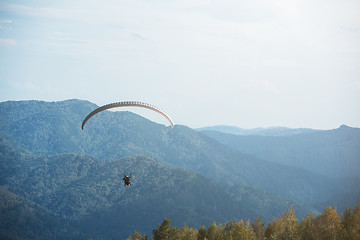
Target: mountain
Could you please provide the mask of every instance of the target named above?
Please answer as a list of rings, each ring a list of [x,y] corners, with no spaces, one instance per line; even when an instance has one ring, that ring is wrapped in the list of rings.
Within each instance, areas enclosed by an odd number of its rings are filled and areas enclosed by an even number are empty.
[[[354,193],[350,193],[337,196],[329,200],[315,205],[314,207],[318,209],[324,209],[328,207],[329,206],[338,206],[337,209],[338,212],[344,212],[344,211],[346,207],[351,208],[353,208],[360,203],[360,192],[352,192]]]
[[[79,232],[76,225],[74,223],[58,217],[46,209],[41,206],[22,197],[10,192],[4,187],[0,185],[0,211],[1,215],[0,220],[0,238],[4,240],[11,239],[86,239],[86,234]]]
[[[60,102],[25,101],[11,101],[0,103],[0,133],[7,138],[17,143],[23,150],[32,154],[44,156],[70,153],[83,154],[108,161],[138,154],[150,157],[165,164],[185,168],[213,180],[238,185],[253,187],[280,195],[285,198],[308,203],[322,202],[339,194],[350,192],[357,188],[357,184],[347,184],[345,188],[334,179],[314,174],[309,171],[269,162],[257,157],[237,151],[185,126],[176,125],[174,130],[148,120],[130,112],[116,112],[106,111],[101,113],[89,120],[84,130],[81,130],[81,123],[85,116],[97,106],[89,102],[74,99]]]
[[[253,219],[261,215],[265,221],[269,221],[295,203],[299,216],[304,216],[310,207],[286,200],[277,195],[242,186],[229,186],[213,182],[197,174],[181,168],[167,166],[148,157],[139,155],[111,161],[102,161],[85,155],[73,154],[64,154],[49,156],[38,156],[28,155],[15,150],[3,139],[0,143],[1,154],[0,159],[0,184],[5,193],[11,204],[1,204],[0,212],[7,221],[0,224],[0,229],[8,229],[1,236],[11,235],[15,232],[24,237],[38,232],[31,233],[31,228],[42,229],[54,229],[53,232],[57,237],[65,235],[65,239],[80,239],[85,236],[94,238],[115,239],[123,239],[136,230],[150,235],[152,230],[165,217],[173,219],[174,224],[180,227],[185,222],[190,226],[198,228],[202,225],[209,225],[214,222],[224,222],[230,219]],[[129,172],[132,170],[132,187],[123,187],[122,172]],[[26,231],[16,230],[21,228],[21,222],[28,224]],[[45,230],[43,234],[49,238],[55,237]],[[25,216],[26,221],[21,220]]]
[[[201,132],[204,131],[216,131],[218,132],[231,134],[238,135],[243,135],[247,136],[251,135],[256,136],[286,136],[295,135],[319,131],[320,130],[316,130],[307,128],[299,128],[295,129],[283,127],[273,127],[263,128],[245,129],[233,126],[219,125],[215,126],[212,126],[194,129]]]
[[[349,177],[358,177],[360,170],[360,129],[343,125],[337,129],[289,136],[242,136],[230,134],[226,134],[214,131],[202,131],[202,133],[240,152],[250,154],[266,160],[272,162],[300,168],[330,177],[342,178]]]
[[[59,229],[65,229],[69,221],[75,225],[79,235],[84,234],[93,238],[113,239],[128,237],[135,229],[148,234],[165,217],[172,219],[175,225],[180,226],[185,222],[190,226],[197,227],[210,224],[214,221],[223,222],[233,218],[244,219],[262,216],[267,221],[277,216],[291,205],[295,205],[298,217],[304,216],[308,211],[318,212],[311,204],[319,204],[358,190],[359,179],[336,179],[311,172],[300,168],[267,161],[257,156],[239,151],[197,131],[184,126],[176,125],[174,130],[148,120],[130,112],[117,112],[105,111],[90,119],[83,130],[80,129],[83,118],[98,106],[87,101],[73,99],[59,102],[27,101],[11,101],[0,103],[0,185],[6,188],[8,192],[36,204],[42,209],[57,218]],[[133,173],[132,186],[125,188],[122,184],[122,173]]]

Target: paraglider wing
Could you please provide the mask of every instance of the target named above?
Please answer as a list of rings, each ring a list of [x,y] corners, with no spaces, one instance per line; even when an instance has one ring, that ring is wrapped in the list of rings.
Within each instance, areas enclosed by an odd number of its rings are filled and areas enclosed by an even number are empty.
[[[146,103],[133,101],[126,101],[122,102],[118,102],[105,105],[98,108],[93,111],[89,114],[87,116],[83,121],[82,124],[82,131],[84,128],[84,126],[87,121],[93,116],[102,111],[113,108],[120,107],[140,107],[149,109],[159,113],[165,117],[170,123],[172,128],[174,128],[174,126],[173,122],[170,117],[161,110],[158,108],[152,105]]]

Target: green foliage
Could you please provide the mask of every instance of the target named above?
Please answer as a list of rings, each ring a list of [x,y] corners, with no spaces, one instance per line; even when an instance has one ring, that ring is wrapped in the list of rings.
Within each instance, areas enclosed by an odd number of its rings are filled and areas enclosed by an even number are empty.
[[[162,223],[158,225],[158,229],[153,230],[153,235],[154,240],[171,239],[173,239],[173,236],[175,231],[174,227],[172,230],[171,227],[171,222],[169,219],[165,218]]]
[[[334,210],[332,207],[328,207],[328,208],[324,210],[324,212],[320,214],[321,215],[317,217],[317,224],[319,228],[321,237],[321,239],[335,240],[338,238],[340,231],[340,218],[337,213],[336,208]]]
[[[296,240],[300,239],[300,236],[298,228],[298,222],[296,218],[295,213],[293,206],[289,209],[290,210],[284,212],[284,213],[280,218],[276,219],[269,223],[265,231],[265,235],[266,239],[292,240]]]
[[[342,216],[341,225],[341,229],[342,229],[341,233],[343,238],[345,239],[352,240],[360,239],[360,204],[354,207],[353,210],[350,208],[346,208]]]
[[[172,227],[171,225],[171,221],[169,219],[165,218],[162,223],[158,225],[158,229],[154,229],[153,232],[153,240],[197,240],[198,235],[198,231],[194,229],[190,228],[189,229],[185,223],[181,229],[180,229],[176,227]]]
[[[246,220],[245,226],[243,220],[239,221],[235,220],[233,221],[227,222],[224,226],[224,234],[225,239],[240,240],[244,239],[249,240],[255,240],[255,234],[253,230],[250,225],[250,220]]]
[[[198,231],[192,228],[189,228],[185,222],[179,232],[178,237],[177,239],[186,240],[197,240],[198,232]]]
[[[205,226],[201,226],[199,230],[198,229],[198,233],[197,240],[205,240],[206,238],[206,230]]]
[[[337,213],[336,208],[329,207],[323,211],[320,215],[316,217],[310,213],[307,217],[303,219],[299,227],[302,239],[307,240],[317,239],[321,240],[330,239],[338,239],[342,240],[353,239],[359,239],[357,234],[359,234],[360,224],[360,216],[353,218],[352,217],[358,215],[357,210],[360,206],[360,204],[355,207],[353,212],[348,208],[344,211],[342,219]]]
[[[262,222],[262,218],[261,216],[257,218],[256,218],[252,224],[252,227],[254,231],[255,237],[256,240],[265,240],[265,236],[264,225]]]
[[[243,220],[239,221],[235,220],[233,221],[227,222],[223,225],[217,225],[214,221],[207,230],[202,225],[199,230],[188,228],[185,223],[181,229],[171,226],[171,221],[168,219],[164,219],[163,223],[158,225],[158,228],[153,230],[153,240],[168,239],[199,240],[218,240],[222,239],[233,240],[255,240],[255,234],[250,224],[249,220],[244,224]]]
[[[206,235],[206,239],[211,240],[221,239],[222,238],[223,230],[223,226],[221,225],[218,226],[214,221],[207,230]]]
[[[145,234],[143,237],[139,232],[135,231],[134,232],[129,238],[125,239],[128,240],[148,240],[148,238]]]
[[[360,203],[352,210],[348,207],[344,212],[341,219],[338,215],[335,208],[329,207],[323,211],[320,215],[316,217],[310,212],[305,219],[304,217],[299,225],[293,206],[278,218],[272,221],[265,227],[261,221],[261,217],[255,219],[252,224],[248,219],[245,224],[243,220],[239,221],[235,220],[227,222],[224,225],[213,222],[206,230],[205,226],[201,226],[198,230],[194,229],[190,229],[184,224],[183,228],[179,229],[171,226],[171,221],[168,219],[164,219],[163,223],[158,225],[158,228],[153,230],[154,235],[153,239],[186,239],[209,240],[263,240],[267,239],[282,240],[321,240],[329,239],[346,240],[359,239],[360,233]]]
[[[302,239],[307,240],[316,240],[320,238],[320,234],[316,221],[316,217],[311,213],[309,213],[306,218],[303,218],[299,227],[299,229],[302,234]]]

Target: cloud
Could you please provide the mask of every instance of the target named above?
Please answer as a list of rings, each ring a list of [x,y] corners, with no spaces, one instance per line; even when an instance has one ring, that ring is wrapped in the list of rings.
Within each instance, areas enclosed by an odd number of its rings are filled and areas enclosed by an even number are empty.
[[[0,39],[0,46],[14,46],[16,45],[16,41],[13,39]]]
[[[10,24],[12,24],[12,20],[6,19],[2,19],[4,20],[0,20],[0,30],[9,29]]]
[[[0,20],[0,24],[11,24],[12,22],[12,20],[4,19],[6,20]]]
[[[0,10],[23,16],[36,17],[52,18],[69,19],[74,19],[78,13],[78,11],[73,9],[69,10],[68,9],[52,8],[41,8],[25,6],[25,5],[8,4],[4,3],[6,4],[0,4]]]
[[[145,40],[147,39],[139,34],[134,33],[130,35],[133,37],[141,40]]]

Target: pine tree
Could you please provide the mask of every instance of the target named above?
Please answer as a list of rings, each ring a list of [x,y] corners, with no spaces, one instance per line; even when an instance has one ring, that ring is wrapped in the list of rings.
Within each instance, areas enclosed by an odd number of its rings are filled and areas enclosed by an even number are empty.
[[[167,240],[171,239],[171,222],[169,219],[165,218],[160,226],[160,224],[158,224],[158,229],[154,229],[153,232],[153,234],[154,240]]]

